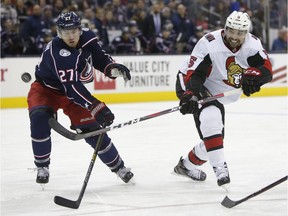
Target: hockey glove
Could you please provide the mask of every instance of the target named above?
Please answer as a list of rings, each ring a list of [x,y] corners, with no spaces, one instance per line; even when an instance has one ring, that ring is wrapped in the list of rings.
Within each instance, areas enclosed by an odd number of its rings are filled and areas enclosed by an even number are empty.
[[[199,108],[198,107],[198,98],[192,91],[186,90],[188,91],[185,91],[180,100],[180,101],[179,105],[181,106],[180,109],[180,111],[183,115],[188,114],[193,114],[197,112]]]
[[[261,71],[256,68],[247,68],[247,70],[243,73],[242,78],[242,89],[244,94],[249,97],[252,94],[256,92],[260,91],[262,75]]]
[[[108,126],[112,124],[114,119],[115,118],[113,113],[111,111],[106,105],[105,103],[98,100],[96,100],[92,105],[89,110],[90,110],[92,116],[94,116],[97,122],[103,127]]]
[[[112,63],[107,66],[106,67],[104,71],[105,75],[113,79],[117,78],[118,77],[123,77],[125,81],[127,81],[131,79],[130,70],[125,66],[121,64],[116,63]]]

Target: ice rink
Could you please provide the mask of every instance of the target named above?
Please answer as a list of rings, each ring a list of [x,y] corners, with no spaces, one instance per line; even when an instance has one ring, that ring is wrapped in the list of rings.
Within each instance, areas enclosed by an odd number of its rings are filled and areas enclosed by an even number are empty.
[[[78,197],[93,151],[91,147],[83,141],[72,141],[60,136],[53,131],[52,136],[53,145],[52,150],[50,172],[50,182],[46,185],[44,192],[35,181],[36,175],[34,167],[30,136],[28,113],[26,109],[1,109],[1,216],[95,216],[231,216],[287,216],[287,181],[231,209],[227,209],[220,204],[227,192],[217,186],[215,176],[208,162],[202,168],[207,174],[207,180],[201,183],[170,174],[182,155],[186,156],[188,152],[199,140],[191,115],[182,116],[179,111],[109,132],[109,134],[125,162],[126,166],[131,167],[135,175],[134,180],[135,184],[125,184],[112,173],[102,163],[98,158],[95,165],[84,196],[80,208],[76,210],[63,207],[54,204],[53,199],[55,195],[62,196],[74,200]],[[287,175],[287,97],[242,98],[237,102],[226,106],[226,123],[224,144],[227,163],[229,168],[231,180],[229,197],[234,200],[240,199],[262,188]],[[115,123],[119,123],[174,107],[178,105],[178,101],[166,102],[119,104],[107,104],[116,116]],[[69,129],[69,120],[59,111],[59,121]]]

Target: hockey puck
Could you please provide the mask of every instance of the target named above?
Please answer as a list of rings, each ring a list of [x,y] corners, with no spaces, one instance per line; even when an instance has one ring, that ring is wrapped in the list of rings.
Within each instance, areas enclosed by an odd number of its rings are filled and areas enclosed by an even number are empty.
[[[21,76],[21,80],[22,78],[23,82],[27,83],[30,82],[31,78],[32,79],[31,75],[27,72],[23,73]]]

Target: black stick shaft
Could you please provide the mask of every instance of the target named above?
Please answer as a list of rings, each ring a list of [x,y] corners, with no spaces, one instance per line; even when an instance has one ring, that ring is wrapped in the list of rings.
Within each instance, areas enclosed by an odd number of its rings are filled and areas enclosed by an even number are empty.
[[[287,176],[286,176],[282,178],[267,186],[261,189],[256,192],[255,192],[248,196],[242,199],[241,198],[241,202],[243,202],[260,194],[270,189],[283,182],[287,180]]]
[[[63,197],[57,196],[54,197],[54,202],[59,205],[70,208],[78,209],[79,207],[85,192],[94,166],[97,156],[98,153],[103,140],[104,134],[100,134],[93,153],[85,178],[79,195],[77,200],[75,201],[70,200]]]
[[[239,200],[235,201],[231,200],[228,196],[225,197],[221,203],[224,207],[231,208],[232,208],[237,205],[246,201],[249,199],[254,197],[270,189],[287,180],[288,176],[286,174],[286,176],[280,179],[265,187],[243,198]]]
[[[53,118],[49,119],[49,125],[57,132],[63,136],[69,139],[73,140],[77,140],[84,139],[89,137],[98,135],[102,133],[104,133],[117,129],[134,124],[147,120],[164,115],[170,113],[177,111],[182,107],[178,106],[176,107],[175,107],[158,112],[145,116],[133,119],[126,122],[121,123],[95,131],[83,134],[77,134],[72,132],[68,130],[60,124],[57,120]],[[216,99],[241,93],[243,91],[240,89],[235,89],[230,91],[222,93],[206,98],[197,102],[200,104],[203,104]]]

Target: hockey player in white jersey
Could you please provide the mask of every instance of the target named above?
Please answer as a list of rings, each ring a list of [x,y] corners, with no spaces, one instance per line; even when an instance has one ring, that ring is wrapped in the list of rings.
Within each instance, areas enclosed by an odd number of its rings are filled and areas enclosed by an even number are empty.
[[[183,64],[178,73],[176,84],[176,92],[179,99],[181,108],[180,111],[183,115],[188,114],[193,114],[196,126],[201,140],[185,157],[181,157],[179,162],[174,169],[175,173],[192,179],[198,181],[204,181],[206,178],[206,173],[199,169],[199,166],[209,161],[215,173],[218,185],[225,187],[230,183],[230,178],[228,169],[224,154],[223,144],[224,134],[224,116],[225,112],[224,105],[238,100],[241,94],[221,98],[215,101],[209,102],[201,106],[198,106],[197,100],[213,95],[239,88],[242,88],[244,94],[247,96],[259,91],[262,85],[272,80],[272,66],[267,54],[258,38],[249,33],[251,21],[247,13],[235,11],[228,16],[224,29],[214,31],[203,36],[198,42],[194,48],[188,60]]]

